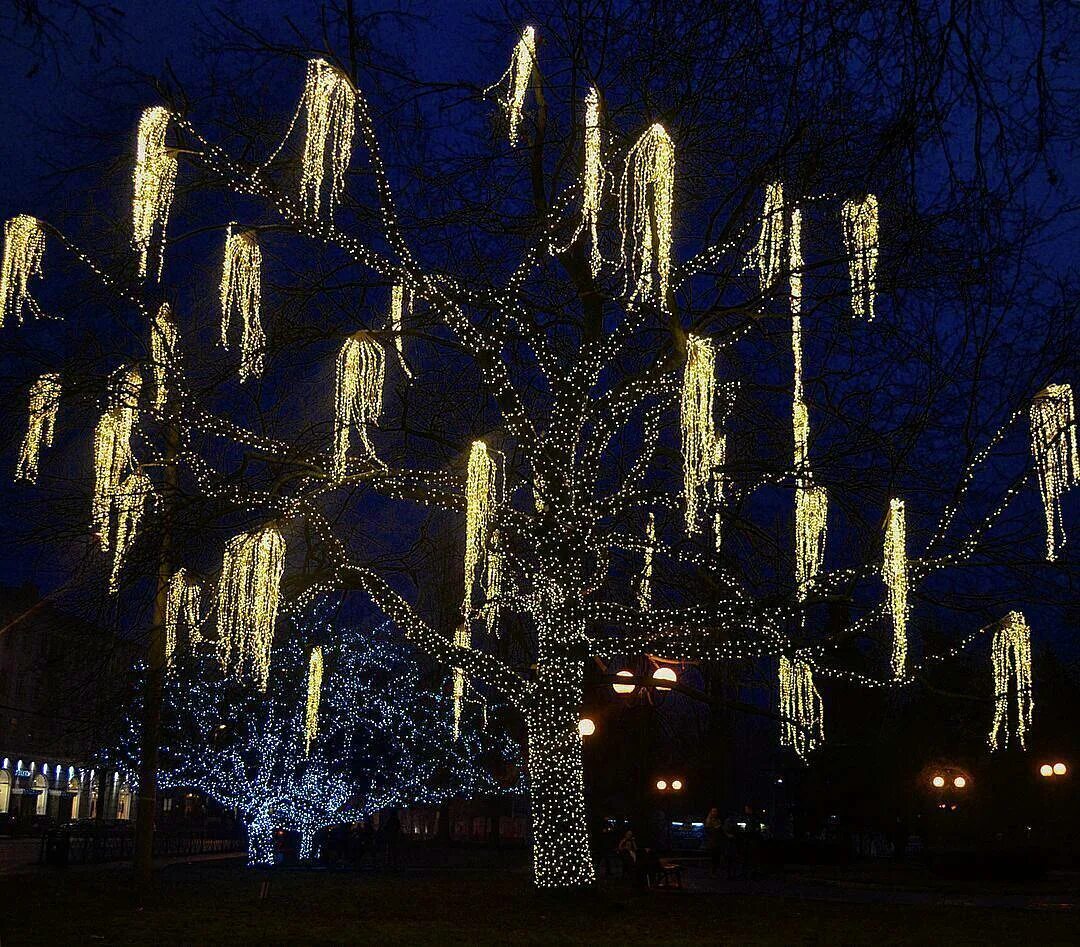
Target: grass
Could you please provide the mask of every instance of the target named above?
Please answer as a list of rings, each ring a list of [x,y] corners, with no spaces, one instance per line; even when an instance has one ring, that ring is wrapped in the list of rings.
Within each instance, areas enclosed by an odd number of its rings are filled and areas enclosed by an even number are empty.
[[[448,872],[418,870],[395,874],[246,870],[237,862],[175,864],[159,870],[154,888],[137,904],[127,869],[114,868],[31,874],[4,878],[4,906],[0,911],[0,942],[6,947],[25,944],[269,944],[376,943],[380,945],[452,944],[896,944],[900,943],[993,944],[1025,941],[1041,945],[1075,943],[1076,912],[797,901],[787,898],[658,891],[641,893],[612,883],[586,895],[562,896],[533,891],[523,870],[468,869]],[[270,881],[265,899],[260,899],[261,885]]]

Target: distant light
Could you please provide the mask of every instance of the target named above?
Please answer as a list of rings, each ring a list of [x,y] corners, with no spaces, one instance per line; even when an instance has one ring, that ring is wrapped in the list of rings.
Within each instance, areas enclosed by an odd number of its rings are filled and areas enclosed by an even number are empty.
[[[613,691],[618,694],[629,694],[634,692],[637,686],[633,684],[622,684],[616,683],[612,685]],[[621,677],[634,677],[633,671],[625,670],[621,670],[617,672],[616,676]]]
[[[1065,763],[1061,762],[1058,762],[1053,765],[1053,773],[1056,775],[1065,775],[1067,772],[1067,767]]]
[[[656,783],[657,790],[662,791],[666,791],[668,783],[664,780],[658,780]]]
[[[655,670],[652,675],[653,679],[673,682],[677,682],[677,676],[675,671],[669,667],[660,667]],[[671,689],[667,687],[657,687],[656,690],[667,691]]]
[[[779,777],[775,780],[777,785],[782,785],[783,783],[783,778]]]
[[[937,788],[942,788],[945,784],[945,778],[940,775],[935,775],[932,780],[933,786]]]
[[[578,725],[578,729],[580,736],[585,737],[590,736],[595,733],[596,726],[593,720],[587,717],[579,719]]]
[[[1044,777],[1049,777],[1054,775],[1054,767],[1049,764],[1043,764],[1040,768],[1040,774]]]
[[[671,786],[672,790],[679,791],[683,788],[683,784],[681,780],[677,779],[672,781]]]
[[[964,776],[956,776],[953,781],[954,788],[963,789],[966,785],[966,780]]]

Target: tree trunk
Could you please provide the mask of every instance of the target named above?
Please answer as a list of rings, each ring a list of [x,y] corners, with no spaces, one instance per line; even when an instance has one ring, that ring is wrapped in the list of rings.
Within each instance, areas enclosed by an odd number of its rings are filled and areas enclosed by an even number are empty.
[[[269,823],[259,817],[247,824],[248,846],[248,865],[254,867],[268,867],[274,865],[274,847],[273,828]]]
[[[315,857],[315,839],[317,831],[317,827],[304,825],[300,830],[300,841],[298,857],[301,862],[308,861]]]
[[[528,715],[528,779],[532,838],[534,883],[541,888],[576,888],[593,885],[595,877],[588,836],[584,792],[581,738],[577,727],[583,688],[584,666],[581,659],[561,657],[542,660],[538,665],[536,704]]]

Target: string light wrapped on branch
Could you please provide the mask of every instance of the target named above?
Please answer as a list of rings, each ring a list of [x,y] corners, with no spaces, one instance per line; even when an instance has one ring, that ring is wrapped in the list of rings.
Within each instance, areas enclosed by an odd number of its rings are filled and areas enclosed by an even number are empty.
[[[400,364],[407,378],[411,379],[413,374],[405,360],[404,353],[404,339],[403,332],[405,315],[411,312],[411,304],[407,290],[403,285],[397,284],[393,286],[391,297],[390,326]]]
[[[151,351],[154,392],[153,407],[158,410],[164,409],[167,399],[167,373],[178,350],[179,336],[177,322],[168,303],[162,303],[153,319],[151,329]]]
[[[905,676],[907,652],[908,582],[906,542],[906,517],[904,500],[892,497],[885,526],[883,565],[883,575],[886,585],[888,611],[890,615],[893,629],[891,663],[894,679],[899,680]]]
[[[876,278],[879,250],[878,202],[875,195],[869,194],[861,201],[845,201],[842,206],[842,227],[846,253],[848,257],[853,312],[856,317],[872,320],[875,316]]]
[[[57,373],[44,373],[36,379],[30,388],[28,411],[28,427],[21,446],[16,468],[15,480],[25,480],[36,483],[41,449],[52,446],[61,393],[61,376]]]
[[[234,231],[231,223],[227,231],[220,291],[221,313],[221,343],[225,348],[229,347],[228,335],[233,313],[238,314],[242,324],[240,375],[240,382],[262,375],[264,360],[263,350],[266,340],[261,321],[261,275],[262,257],[256,234],[252,231]]]
[[[94,446],[95,479],[92,506],[92,521],[102,548],[107,551],[110,545],[111,519],[114,495],[123,475],[133,464],[131,438],[138,412],[138,399],[143,379],[137,368],[118,371],[110,383],[108,407],[95,428]]]
[[[334,476],[339,479],[345,475],[352,427],[357,428],[362,450],[367,457],[375,459],[375,452],[367,433],[367,425],[377,425],[382,412],[385,375],[385,356],[382,346],[361,331],[347,338],[339,352],[336,366],[335,403]]]
[[[1077,447],[1077,428],[1075,402],[1070,384],[1054,384],[1038,393],[1033,400],[1030,411],[1032,449],[1045,513],[1047,560],[1053,561],[1066,540],[1061,504],[1061,498],[1066,491],[1080,483],[1080,454]]]
[[[198,629],[200,619],[201,597],[201,586],[197,580],[181,567],[170,578],[166,591],[164,618],[166,666],[172,665],[176,652],[179,630],[181,623],[185,624],[191,643],[202,639]]]
[[[323,650],[319,645],[312,649],[309,659],[304,724],[304,732],[305,756],[310,755],[310,749],[318,731],[318,723],[324,668]]]
[[[217,591],[217,614],[218,654],[224,672],[238,679],[249,675],[264,692],[268,683],[271,650],[279,603],[281,578],[285,567],[286,543],[281,533],[274,524],[232,537],[226,545]]]
[[[1031,727],[1033,707],[1030,630],[1024,617],[1020,612],[1012,611],[1002,620],[995,631],[992,642],[992,664],[994,683],[995,713],[988,741],[992,751],[1008,746],[1010,737],[1008,714],[1009,691],[1012,680],[1016,698],[1015,735],[1021,747],[1026,748],[1026,731]]]
[[[782,718],[780,742],[782,746],[793,748],[799,757],[804,760],[819,745],[824,742],[823,719],[823,703],[814,683],[810,663],[798,657],[792,660],[782,655],[779,660],[779,711]]]
[[[129,551],[135,542],[148,505],[153,496],[153,485],[146,473],[140,469],[128,475],[115,492],[113,502],[116,512],[115,538],[113,544],[113,561],[109,584],[110,592],[118,592],[120,570]]]
[[[13,317],[22,325],[24,307],[30,308],[32,313],[38,317],[42,315],[28,290],[30,277],[41,277],[45,242],[44,225],[34,217],[23,214],[5,221],[4,247],[2,262],[0,266],[0,327],[4,326],[5,318]]]
[[[535,29],[531,26],[526,26],[523,31],[511,54],[510,65],[497,82],[485,89],[485,94],[506,80],[507,84],[506,96],[503,102],[503,107],[507,117],[509,142],[512,147],[517,145],[519,139],[521,122],[524,114],[524,100],[536,63]]]
[[[662,124],[654,123],[639,138],[627,154],[619,188],[619,205],[621,228],[621,262],[628,287],[632,278],[635,282],[634,298],[650,296],[653,290],[654,270],[658,289],[658,304],[664,308],[667,304],[671,258],[675,165],[674,144]]]
[[[157,276],[159,282],[163,271],[165,237],[169,215],[174,196],[178,164],[175,152],[166,147],[165,139],[170,119],[170,112],[160,105],[143,110],[138,127],[133,184],[133,243],[139,254],[139,276],[147,276],[149,254],[153,241],[155,227],[160,231]]]
[[[655,514],[649,511],[646,523],[646,541],[644,549],[644,558],[642,571],[639,577],[637,587],[637,600],[641,609],[646,610],[650,609],[652,604],[652,583],[654,552],[656,540]]]

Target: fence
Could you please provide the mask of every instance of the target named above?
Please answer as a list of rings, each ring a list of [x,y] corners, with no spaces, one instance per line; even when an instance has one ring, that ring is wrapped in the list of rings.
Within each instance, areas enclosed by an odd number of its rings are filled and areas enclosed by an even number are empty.
[[[48,864],[91,863],[131,859],[134,851],[134,832],[126,828],[82,828],[50,829],[42,838],[40,859]],[[159,831],[154,834],[153,852],[155,857],[178,857],[241,852],[245,850],[244,838],[227,837],[205,832],[166,833]]]

